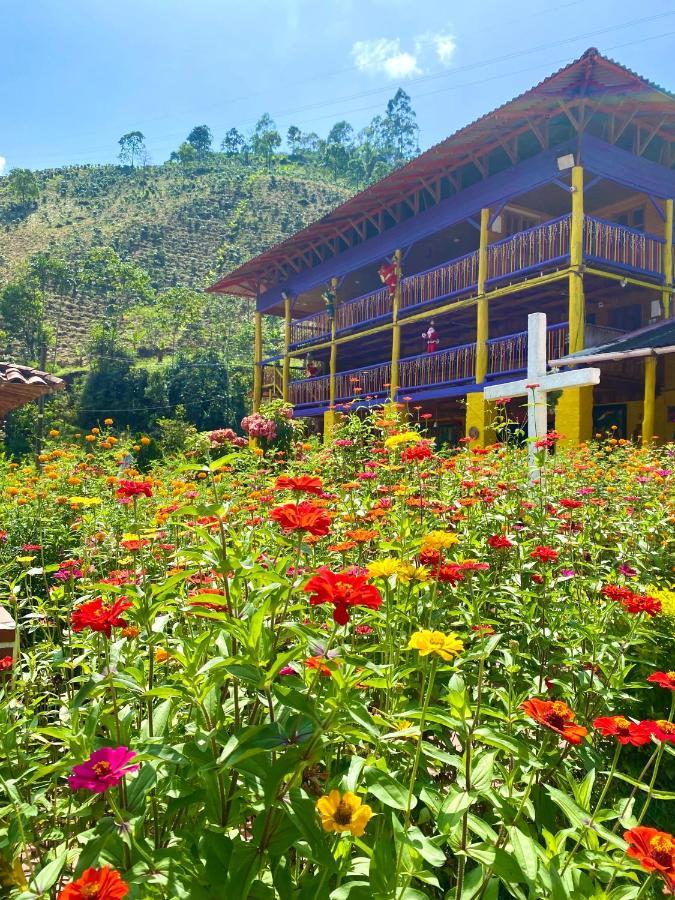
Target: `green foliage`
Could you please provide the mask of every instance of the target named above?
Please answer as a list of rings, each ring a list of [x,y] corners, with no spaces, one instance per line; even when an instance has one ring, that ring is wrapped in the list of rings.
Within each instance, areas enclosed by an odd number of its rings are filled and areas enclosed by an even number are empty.
[[[6,187],[11,196],[15,198],[16,202],[22,206],[26,206],[37,202],[40,195],[39,185],[36,176],[31,170],[22,168],[15,168],[10,171],[6,181]]]
[[[135,162],[142,158],[146,151],[145,137],[141,131],[132,131],[122,136],[118,142],[120,146],[119,159],[122,164],[134,168]]]
[[[202,156],[211,151],[213,138],[211,131],[207,125],[200,125],[193,128],[187,138],[187,143],[193,147],[198,155]]]

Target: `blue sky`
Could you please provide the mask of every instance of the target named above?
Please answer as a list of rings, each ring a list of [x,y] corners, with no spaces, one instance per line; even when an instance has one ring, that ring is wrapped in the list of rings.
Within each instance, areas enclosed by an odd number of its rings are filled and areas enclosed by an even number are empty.
[[[510,0],[473,0],[160,0],[0,0],[0,24],[3,50],[0,71],[0,167],[49,167],[72,163],[115,161],[119,136],[137,128],[145,134],[153,163],[163,162],[195,124],[209,124],[218,143],[231,125],[248,132],[262,112],[270,111],[283,135],[290,124],[325,134],[334,121],[345,118],[360,128],[382,109],[399,85],[411,93],[424,148],[523,90],[593,45],[665,87],[675,90],[675,3],[659,0],[644,4],[619,0]]]

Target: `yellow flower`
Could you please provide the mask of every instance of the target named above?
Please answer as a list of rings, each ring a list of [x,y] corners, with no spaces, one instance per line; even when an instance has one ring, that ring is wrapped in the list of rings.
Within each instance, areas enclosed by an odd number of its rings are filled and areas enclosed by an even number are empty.
[[[142,445],[147,446],[151,443],[151,439],[147,436],[143,436],[142,438],[141,436],[140,442]]]
[[[458,542],[459,538],[453,533],[435,530],[431,532],[423,537],[422,542],[422,550],[432,550],[436,551],[448,548]]]
[[[74,496],[68,498],[68,502],[73,506],[82,506],[86,507],[100,505],[102,502],[101,498],[96,497]]]
[[[416,443],[421,440],[421,436],[418,432],[408,431],[389,436],[384,442],[385,447],[390,448],[394,448],[406,443]]]
[[[113,425],[113,419],[108,417],[109,418],[104,419],[104,424],[107,426],[109,426]]]
[[[54,438],[58,437],[60,433],[59,430],[55,429],[51,429],[49,432],[49,436],[53,438]]]
[[[402,564],[400,560],[392,558],[387,559],[377,560],[368,565],[368,573],[371,578],[387,578],[400,573]]]
[[[361,837],[372,815],[371,807],[363,803],[361,799],[352,792],[347,792],[342,796],[338,790],[332,790],[329,794],[320,798],[316,803],[316,807],[321,819],[321,825],[325,831],[338,833],[349,832],[356,837]]]
[[[36,556],[17,556],[16,561],[23,564],[28,564],[34,560]]]
[[[463,641],[454,633],[446,635],[439,631],[422,630],[413,634],[410,639],[408,649],[417,649],[422,657],[436,652],[444,661],[450,661],[460,653],[464,647]]]
[[[661,602],[661,613],[664,615],[675,618],[675,590],[671,589],[661,589],[649,588],[646,593]]]

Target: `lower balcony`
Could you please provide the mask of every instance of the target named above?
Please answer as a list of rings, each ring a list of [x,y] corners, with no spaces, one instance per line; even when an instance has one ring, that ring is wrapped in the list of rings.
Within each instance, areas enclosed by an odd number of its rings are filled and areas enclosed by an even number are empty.
[[[443,392],[461,393],[461,388],[473,382],[475,377],[476,343],[469,343],[437,351],[403,358],[399,362],[399,399],[409,396],[414,400],[432,396],[443,396]],[[353,404],[361,400],[365,403],[380,402],[388,398],[391,381],[391,361],[385,361],[375,365],[336,373],[335,382],[335,405]],[[525,370],[527,362],[527,331],[488,340],[488,380],[498,375],[509,377]],[[289,382],[289,399],[299,416],[318,414],[328,406],[330,376],[322,375]],[[548,358],[559,358],[567,352],[569,344],[569,330],[566,322],[548,327]]]

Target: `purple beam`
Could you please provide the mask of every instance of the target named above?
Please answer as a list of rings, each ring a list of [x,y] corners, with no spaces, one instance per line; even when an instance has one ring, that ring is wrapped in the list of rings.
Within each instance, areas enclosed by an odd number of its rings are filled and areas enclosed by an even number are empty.
[[[580,141],[581,164],[590,171],[609,180],[662,199],[675,198],[675,171],[626,151],[584,133]]]

